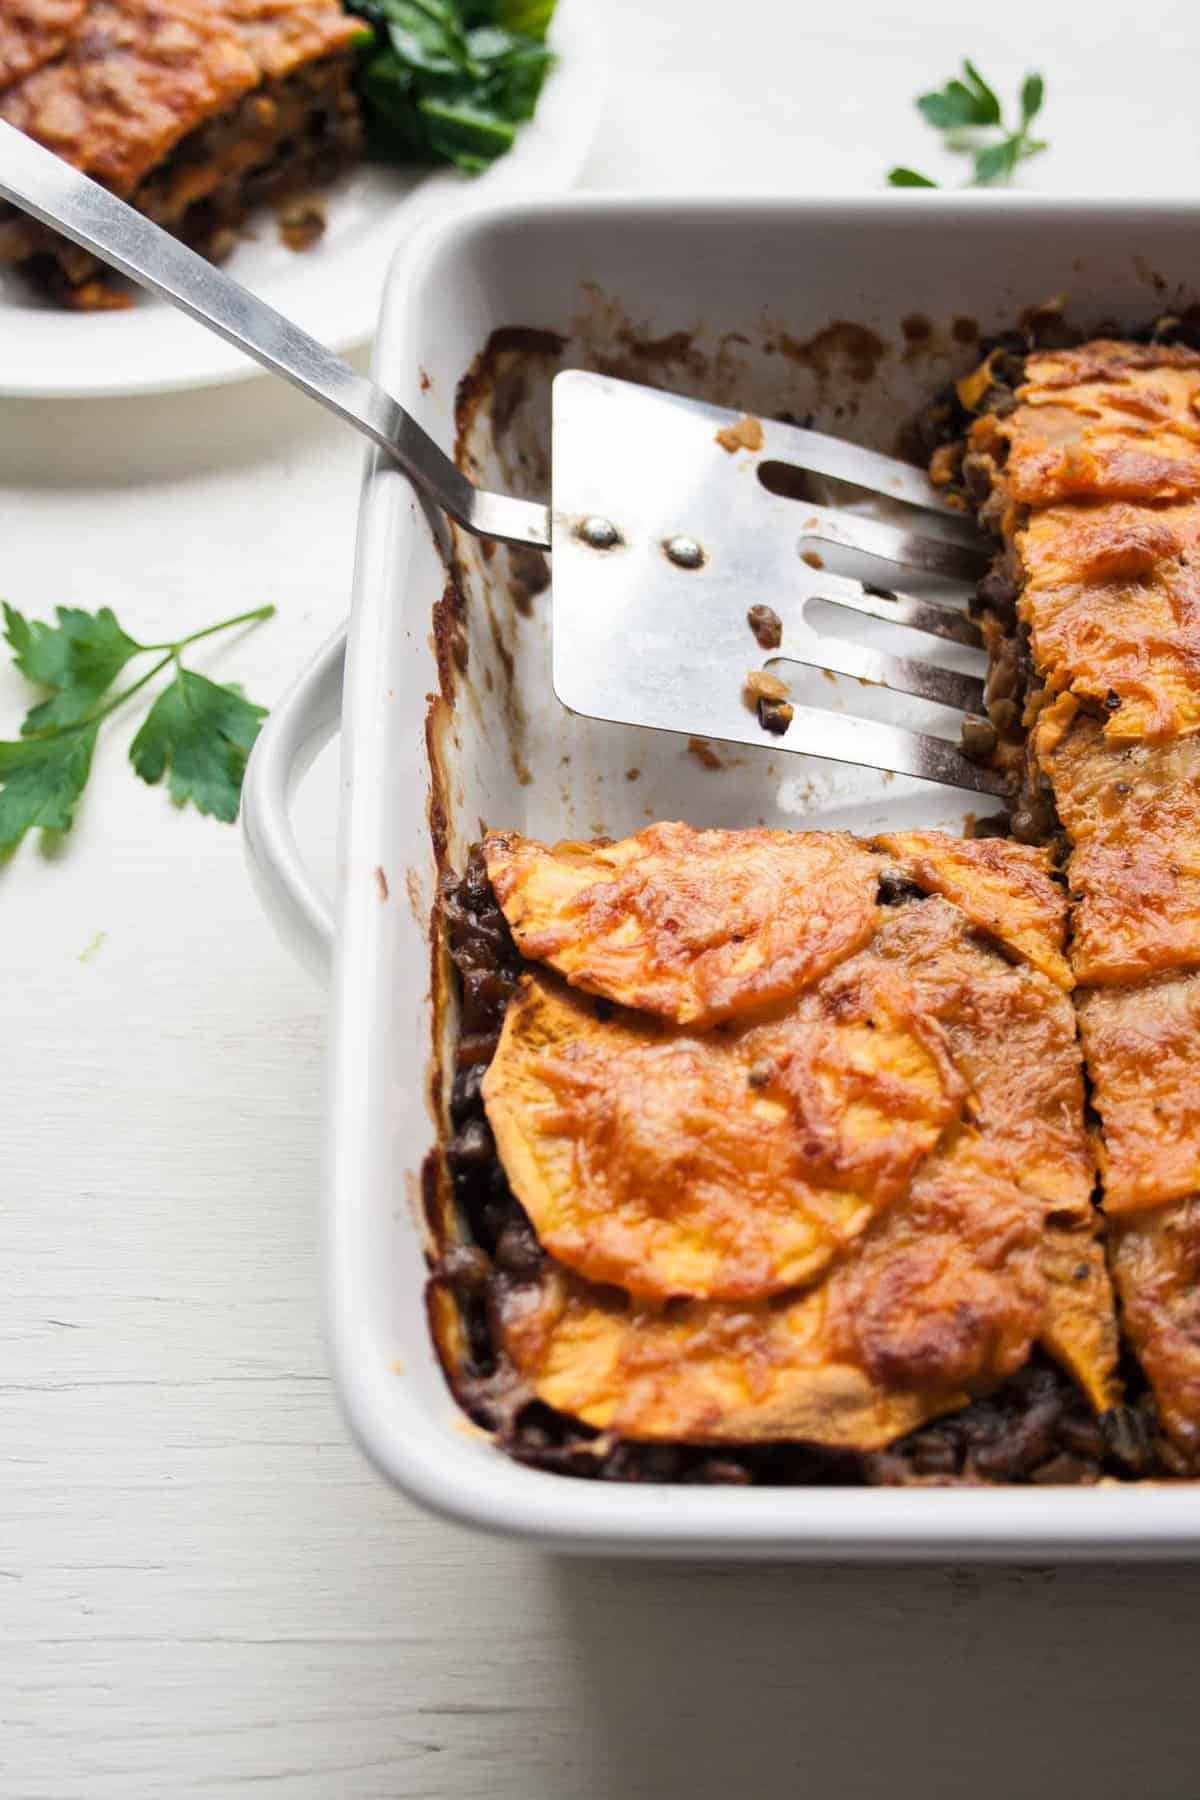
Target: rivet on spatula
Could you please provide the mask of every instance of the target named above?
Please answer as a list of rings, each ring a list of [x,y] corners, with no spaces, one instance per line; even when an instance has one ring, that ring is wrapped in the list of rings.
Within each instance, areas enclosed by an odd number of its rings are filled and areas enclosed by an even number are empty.
[[[620,542],[620,534],[612,522],[600,516],[589,516],[582,520],[577,529],[577,535],[590,547],[599,550],[611,549]]]
[[[702,566],[705,560],[703,548],[696,540],[685,535],[676,535],[666,540],[663,547],[669,560],[676,565],[685,569],[696,569]]]

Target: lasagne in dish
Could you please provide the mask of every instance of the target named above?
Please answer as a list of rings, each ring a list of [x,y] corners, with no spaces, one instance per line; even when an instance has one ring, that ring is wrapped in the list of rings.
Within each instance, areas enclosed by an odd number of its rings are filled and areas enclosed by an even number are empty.
[[[334,0],[20,0],[0,18],[0,115],[203,252],[217,258],[229,249],[249,208],[325,181],[355,159],[361,148],[361,122],[352,83],[352,48],[363,27]],[[124,294],[94,259],[12,208],[0,213],[0,260],[27,264],[45,289],[69,304],[88,309],[126,303]]]
[[[974,509],[998,547],[975,604],[991,653],[987,722],[975,721],[970,743],[1011,775],[1010,837],[702,830],[663,822],[624,840],[544,845],[511,832],[489,836],[442,896],[448,948],[460,976],[461,1022],[446,1163],[462,1233],[435,1265],[429,1291],[433,1332],[462,1405],[519,1460],[582,1477],[719,1482],[1056,1483],[1200,1475],[1200,528],[1200,353],[1170,340],[1065,342],[1059,348],[1016,333],[930,409],[923,426],[934,478]]]

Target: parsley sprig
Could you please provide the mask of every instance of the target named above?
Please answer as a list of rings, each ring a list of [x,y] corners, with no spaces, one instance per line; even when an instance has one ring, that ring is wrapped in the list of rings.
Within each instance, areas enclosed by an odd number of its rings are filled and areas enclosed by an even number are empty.
[[[915,104],[924,119],[943,134],[946,149],[971,156],[974,164],[967,186],[989,186],[1009,182],[1020,162],[1047,149],[1047,141],[1031,136],[1031,127],[1044,103],[1045,83],[1041,74],[1029,73],[1021,84],[1019,121],[1013,128],[1005,124],[1001,102],[971,61],[964,58],[961,79],[952,78],[942,89],[919,96]],[[897,165],[888,173],[889,184],[899,187],[936,187],[940,184],[910,168]]]
[[[183,666],[182,653],[191,646],[218,633],[272,617],[273,605],[238,614],[173,641],[143,644],[124,631],[109,607],[93,612],[59,606],[55,625],[31,619],[4,603],[5,634],[18,670],[47,694],[24,716],[19,741],[0,742],[0,851],[10,851],[30,829],[69,831],[90,772],[99,730],[104,721],[171,667],[174,677],[155,699],[128,751],[134,770],[146,783],[158,784],[166,773],[172,800],[231,823],[237,816],[244,768],[266,713],[234,687],[219,684]],[[113,683],[132,660],[153,655],[156,661],[132,683],[113,694]]]

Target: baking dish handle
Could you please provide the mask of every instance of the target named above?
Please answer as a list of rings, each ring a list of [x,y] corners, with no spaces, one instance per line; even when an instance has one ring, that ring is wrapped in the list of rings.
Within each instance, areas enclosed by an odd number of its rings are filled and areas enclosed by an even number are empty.
[[[255,890],[283,942],[309,971],[323,982],[327,978],[332,954],[333,916],[330,901],[319,889],[303,859],[292,827],[291,804],[297,785],[340,722],[348,627],[343,626],[328,642],[273,711],[258,737],[244,779],[241,812],[244,844]]]

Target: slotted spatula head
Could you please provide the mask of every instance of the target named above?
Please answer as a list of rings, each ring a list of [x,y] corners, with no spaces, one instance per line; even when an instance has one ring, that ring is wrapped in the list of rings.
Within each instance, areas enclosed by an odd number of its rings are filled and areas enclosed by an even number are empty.
[[[965,609],[966,593],[987,565],[978,535],[917,469],[829,437],[595,374],[567,370],[553,386],[553,664],[556,695],[572,710],[598,718],[813,755],[903,773],[980,792],[1002,793],[1002,778],[965,758],[956,744],[963,714],[981,711],[986,660],[977,627]],[[745,689],[754,670],[785,681],[793,715],[781,736],[766,730]],[[779,644],[763,648],[746,615],[754,606],[769,606],[780,620]],[[835,489],[838,505],[821,505],[821,484]],[[903,594],[894,590],[897,569],[906,570]],[[825,566],[837,557],[854,575]]]

